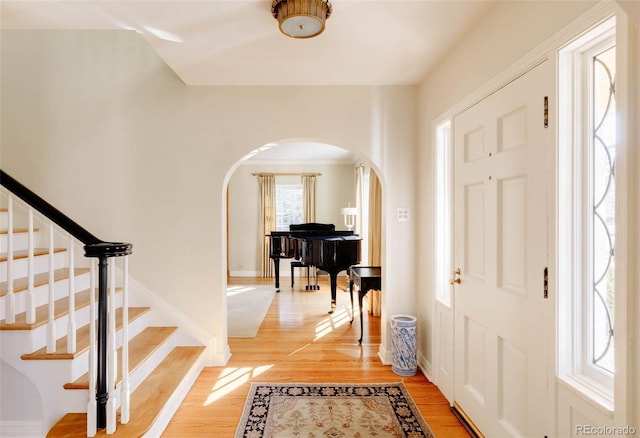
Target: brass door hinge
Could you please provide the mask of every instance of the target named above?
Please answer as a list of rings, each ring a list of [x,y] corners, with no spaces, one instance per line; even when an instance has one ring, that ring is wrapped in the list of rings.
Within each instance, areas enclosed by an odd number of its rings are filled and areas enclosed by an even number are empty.
[[[544,128],[548,128],[549,122],[548,100],[548,96],[545,96],[544,99]]]

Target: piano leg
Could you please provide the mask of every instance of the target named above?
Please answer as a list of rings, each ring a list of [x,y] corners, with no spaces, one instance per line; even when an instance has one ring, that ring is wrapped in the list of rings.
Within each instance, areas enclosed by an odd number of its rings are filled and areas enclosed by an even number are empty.
[[[354,319],[354,311],[353,292],[353,288],[354,282],[349,276],[348,285],[348,289],[350,294],[351,312],[351,317],[350,324],[352,324]]]
[[[331,285],[331,308],[329,312],[328,313],[330,314],[334,312],[336,308],[337,304],[336,305],[337,279],[337,272],[329,272]]]
[[[274,263],[275,277],[275,284],[276,292],[280,292],[279,279],[279,268],[280,260],[277,256],[273,258]]]
[[[320,288],[320,286],[318,284],[318,273],[319,271],[317,267],[314,267],[314,271],[315,283],[313,286],[314,291],[315,290],[319,290]]]
[[[311,290],[310,279],[311,266],[307,266],[307,285],[305,286],[305,290]]]
[[[307,285],[305,286],[305,290],[318,290],[321,288],[318,284],[318,271],[316,267],[314,266],[309,266],[311,265],[307,266]],[[315,274],[314,273],[315,281],[315,285],[311,284],[311,270],[313,270]]]
[[[359,287],[358,292],[358,299],[360,318],[360,337],[358,341],[362,345],[363,335],[363,298],[367,295],[367,291],[363,292]],[[350,324],[352,324],[354,320],[353,292],[354,286],[354,281],[351,279],[349,279],[349,289],[351,305],[352,310],[351,311],[351,317]]]
[[[363,299],[365,295],[366,295],[368,291],[364,291],[364,292],[360,289],[359,288],[358,293],[359,308],[360,314],[360,333],[361,335],[359,339],[359,344],[362,344],[363,336],[363,316],[364,312],[362,311],[363,307]]]

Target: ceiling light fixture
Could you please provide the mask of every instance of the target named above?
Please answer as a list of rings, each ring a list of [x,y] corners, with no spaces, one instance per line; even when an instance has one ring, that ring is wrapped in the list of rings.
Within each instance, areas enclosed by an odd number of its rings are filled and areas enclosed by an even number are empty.
[[[328,0],[273,0],[271,9],[273,17],[278,20],[280,31],[289,37],[298,38],[308,38],[316,36],[324,31],[326,19],[331,15],[332,7]]]

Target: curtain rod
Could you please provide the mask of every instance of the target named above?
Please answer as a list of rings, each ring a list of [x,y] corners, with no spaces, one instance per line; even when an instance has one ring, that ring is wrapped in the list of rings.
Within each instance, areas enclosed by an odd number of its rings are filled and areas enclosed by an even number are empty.
[[[321,176],[321,173],[252,173],[253,176]]]

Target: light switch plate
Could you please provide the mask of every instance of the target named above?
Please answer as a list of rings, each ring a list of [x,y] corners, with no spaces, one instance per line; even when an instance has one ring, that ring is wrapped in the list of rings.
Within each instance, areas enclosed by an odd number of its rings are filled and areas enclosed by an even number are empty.
[[[397,211],[397,220],[400,222],[409,220],[409,209],[407,208],[398,208]]]

